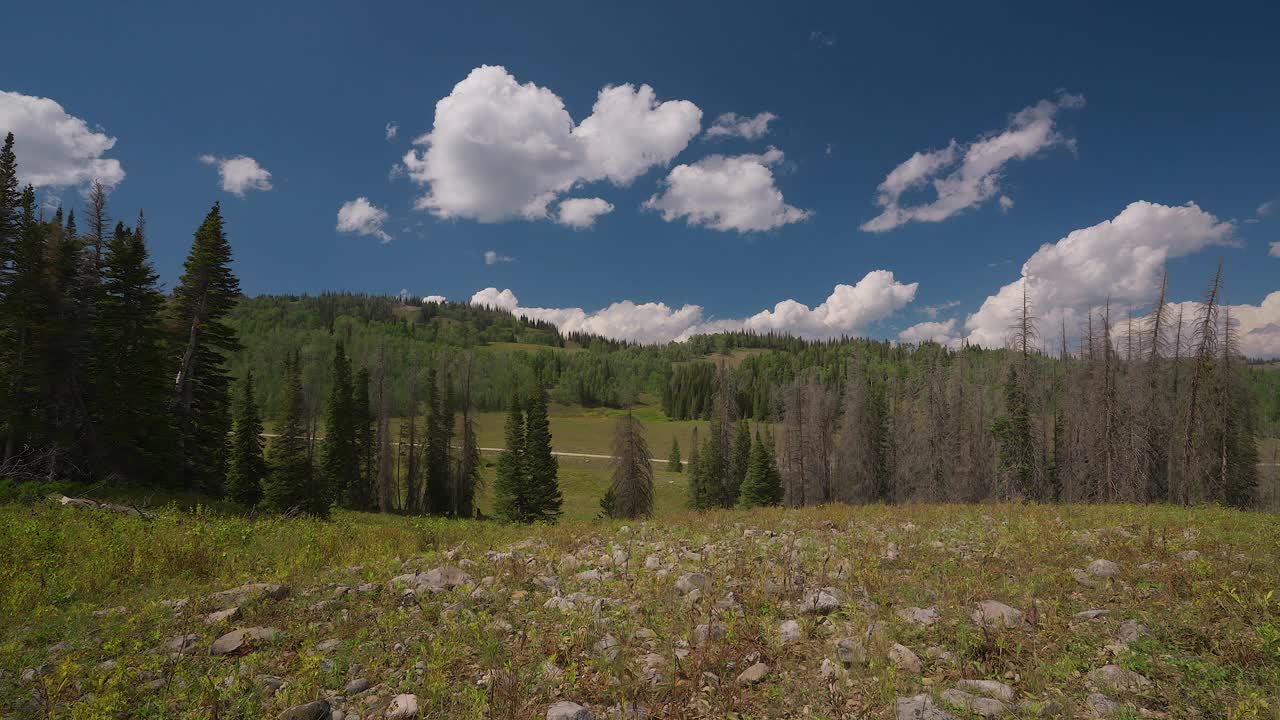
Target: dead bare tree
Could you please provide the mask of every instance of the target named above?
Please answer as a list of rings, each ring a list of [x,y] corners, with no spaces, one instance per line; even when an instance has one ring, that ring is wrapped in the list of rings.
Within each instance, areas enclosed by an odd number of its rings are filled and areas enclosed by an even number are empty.
[[[628,411],[626,415],[619,418],[615,430],[613,442],[612,477],[609,492],[609,510],[612,517],[631,519],[651,516],[653,509],[653,472],[649,458],[649,448],[644,437],[642,424]]]

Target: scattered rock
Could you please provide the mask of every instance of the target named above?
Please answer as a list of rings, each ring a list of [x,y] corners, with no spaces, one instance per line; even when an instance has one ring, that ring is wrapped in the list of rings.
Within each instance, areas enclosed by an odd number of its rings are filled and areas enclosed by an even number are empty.
[[[1095,559],[1086,567],[1086,571],[1093,576],[1104,578],[1111,578],[1118,577],[1121,571],[1119,567],[1115,562],[1104,559]]]
[[[674,585],[676,589],[681,595],[686,595],[696,590],[700,591],[706,588],[708,581],[707,577],[701,573],[686,573],[679,578]]]
[[[1095,619],[1109,616],[1112,611],[1105,609],[1092,609],[1077,613],[1076,613],[1075,617],[1082,619]]]
[[[606,634],[595,644],[593,648],[596,654],[601,656],[605,659],[611,661],[618,655],[619,642],[612,634]]]
[[[94,617],[102,618],[125,614],[127,612],[127,608],[123,606],[119,606],[115,607],[97,610],[92,613]]]
[[[1063,712],[1063,707],[1055,701],[1043,701],[1027,700],[1019,703],[1018,708],[1019,715],[1023,717],[1036,718],[1050,718],[1060,716]]]
[[[940,620],[940,616],[936,608],[931,607],[927,608],[909,607],[898,609],[896,614],[905,621],[914,624],[924,626],[930,626],[936,623]]]
[[[956,683],[956,687],[962,690],[981,694],[993,698],[1008,702],[1013,701],[1016,697],[1016,691],[1010,686],[1001,682],[990,680],[962,679]]]
[[[1127,670],[1117,665],[1111,664],[1094,670],[1088,673],[1086,677],[1087,681],[1098,688],[1116,691],[1133,691],[1140,690],[1149,686],[1150,682],[1147,678],[1138,673]]]
[[[576,703],[567,701],[559,701],[548,708],[546,714],[546,720],[595,720],[594,716],[584,707]]]
[[[769,666],[762,662],[756,662],[737,676],[737,683],[740,685],[753,685],[759,683],[769,674],[770,670]]]
[[[172,638],[165,643],[164,647],[170,653],[177,655],[190,655],[196,651],[196,646],[200,638],[197,634],[184,634]]]
[[[1114,639],[1117,643],[1126,645],[1146,637],[1149,637],[1151,633],[1146,626],[1133,619],[1130,619],[1123,622],[1118,628]]]
[[[1086,699],[1086,705],[1097,717],[1110,717],[1120,710],[1121,706],[1117,703],[1104,695],[1097,693],[1092,693]]]
[[[849,637],[838,640],[837,647],[837,656],[840,662],[846,665],[865,665],[868,661],[868,653],[862,641],[857,638]]]
[[[983,717],[998,717],[1008,712],[1008,707],[1000,700],[972,695],[961,690],[955,689],[948,689],[941,694],[941,699],[945,702],[967,712],[979,715]]]
[[[232,622],[241,618],[242,612],[238,606],[234,606],[229,608],[210,613],[204,616],[203,620],[206,625],[216,625],[228,622]]]
[[[418,717],[418,699],[416,695],[410,694],[401,694],[394,697],[384,713],[387,720],[410,720]]]
[[[259,645],[273,641],[277,635],[277,631],[273,628],[267,627],[250,627],[236,630],[228,633],[215,640],[211,648],[211,654],[217,656],[224,656],[246,652]]]
[[[918,656],[910,649],[900,644],[895,643],[888,652],[888,657],[891,663],[901,672],[913,675],[919,675],[923,669],[922,663]]]
[[[355,696],[367,690],[370,686],[369,680],[363,678],[356,678],[347,683],[343,689],[344,696]]]
[[[978,604],[977,609],[971,614],[971,618],[975,623],[989,627],[1022,627],[1026,625],[1026,620],[1023,612],[1000,602],[992,600],[986,600]]]
[[[789,620],[781,624],[779,634],[780,644],[784,647],[798,642],[801,638],[801,628],[798,622],[794,620]]]
[[[1088,587],[1100,587],[1102,583],[1098,579],[1087,572],[1078,568],[1073,568],[1072,573],[1074,578],[1078,584]]]
[[[821,677],[827,680],[835,680],[843,677],[848,674],[844,667],[828,658],[824,658],[819,669],[819,673]]]
[[[280,720],[331,720],[332,716],[330,704],[324,699],[306,704],[294,706],[285,710],[278,716]]]
[[[954,716],[938,707],[929,695],[921,694],[907,698],[897,698],[895,705],[895,720],[957,720]]]
[[[338,639],[328,639],[318,643],[315,647],[316,651],[323,653],[327,653],[331,652],[338,647],[342,642]]]
[[[1194,550],[1188,550],[1177,554],[1179,559],[1185,562],[1192,562],[1198,560],[1201,556],[1201,552]]]
[[[236,606],[246,606],[261,600],[279,600],[287,597],[290,591],[287,586],[277,584],[257,583],[252,583],[212,594],[209,599],[217,609],[224,609]]]
[[[801,611],[810,614],[827,614],[838,609],[845,603],[844,593],[835,587],[824,587],[807,593],[801,603]]]

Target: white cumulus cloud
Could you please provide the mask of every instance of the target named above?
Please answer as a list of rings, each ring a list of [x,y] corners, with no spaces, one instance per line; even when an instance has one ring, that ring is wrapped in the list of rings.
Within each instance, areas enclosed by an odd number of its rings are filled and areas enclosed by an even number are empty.
[[[423,303],[432,304],[442,304],[447,302],[447,297],[440,295],[428,295],[423,298]]]
[[[610,203],[600,198],[571,198],[559,202],[556,222],[578,229],[583,229],[592,227],[598,218],[613,211],[615,207]]]
[[[915,153],[889,173],[878,189],[877,203],[881,208],[881,214],[860,226],[866,232],[884,232],[912,221],[940,222],[963,210],[983,203],[999,194],[1001,176],[1005,165],[1011,161],[1033,157],[1042,151],[1060,145],[1071,146],[1074,142],[1059,132],[1056,125],[1056,115],[1061,109],[1083,107],[1084,97],[1063,92],[1051,100],[1043,100],[1012,115],[1006,128],[999,132],[986,134],[963,146],[953,139],[946,148]],[[903,205],[903,193],[924,188],[930,184],[936,196],[932,201],[915,205]],[[1012,200],[1002,195],[1001,207],[1006,210],[1012,206]]]
[[[345,202],[338,211],[336,229],[340,232],[354,233],[360,235],[377,237],[384,243],[390,242],[392,238],[383,228],[390,215],[386,211],[371,204],[366,197],[361,197]]]
[[[505,263],[514,262],[515,258],[503,255],[494,250],[488,250],[484,252],[484,261],[487,266],[491,266],[500,263]]]
[[[740,137],[749,140],[761,138],[769,132],[769,124],[778,117],[772,112],[762,112],[754,116],[740,116],[733,112],[727,112],[717,117],[705,133],[708,138]]]
[[[906,343],[922,343],[931,341],[947,345],[957,345],[960,340],[956,332],[957,320],[953,319],[942,321],[929,321],[918,323],[907,328],[898,334],[898,341]]]
[[[222,189],[239,197],[243,197],[248,191],[268,191],[272,189],[271,179],[272,175],[253,158],[243,155],[226,158],[206,154],[199,157],[202,163],[216,167],[219,173]]]
[[[1280,359],[1280,291],[1273,291],[1267,295],[1259,305],[1239,304],[1225,304],[1220,307],[1219,322],[1224,322],[1228,313],[1235,332],[1236,349],[1242,354],[1250,358],[1267,359]],[[1189,325],[1202,308],[1201,303],[1193,301],[1169,304],[1170,312],[1175,318],[1181,310],[1185,323]]]
[[[686,339],[695,335],[736,330],[787,333],[810,338],[824,338],[857,334],[873,323],[888,317],[909,303],[914,297],[919,284],[898,282],[890,271],[878,270],[869,273],[854,285],[839,284],[822,304],[812,308],[794,300],[784,300],[771,308],[741,319],[707,319],[701,305],[687,304],[677,308],[658,302],[638,303],[628,300],[614,303],[600,310],[589,312],[581,308],[522,307],[511,289],[486,288],[472,295],[471,304],[505,309],[523,317],[554,323],[562,332],[585,332],[611,338],[648,343],[660,343]]]
[[[428,189],[414,204],[441,218],[466,218],[488,223],[514,219],[536,220],[549,218],[548,206],[575,186],[603,180],[624,187],[655,166],[666,166],[700,131],[701,110],[691,102],[680,100],[659,102],[652,87],[627,84],[602,88],[589,116],[576,126],[559,96],[549,89],[530,83],[521,84],[502,66],[481,66],[473,70],[437,103],[432,131],[413,141],[419,148],[410,150],[402,160],[410,178]]]
[[[1192,203],[1176,207],[1140,201],[1130,204],[1114,218],[1073,232],[1051,244],[1044,244],[1023,264],[1020,278],[1002,287],[964,321],[970,342],[988,347],[1003,346],[1010,326],[1020,310],[1024,283],[1033,314],[1039,318],[1041,328],[1053,338],[1064,319],[1073,337],[1081,320],[1090,310],[1110,301],[1115,309],[1141,306],[1153,301],[1166,260],[1187,255],[1213,245],[1224,245],[1233,243],[1233,224],[1221,221]]]
[[[1269,250],[1269,254],[1274,257],[1280,258],[1280,241],[1270,243]]]
[[[20,182],[40,188],[54,188],[86,185],[97,179],[109,188],[119,184],[126,176],[119,160],[102,157],[115,146],[117,140],[98,129],[91,128],[85,120],[71,115],[57,102],[49,98],[30,96],[15,92],[0,91],[0,140],[11,131],[15,137],[14,149]]]
[[[783,160],[784,156],[781,150],[770,146],[764,154],[747,154],[735,156],[711,155],[691,164],[682,164],[673,168],[663,183],[663,191],[649,198],[644,204],[645,208],[659,211],[665,221],[671,222],[684,217],[690,225],[702,225],[716,230],[746,232],[768,230],[807,219],[811,213],[786,203],[775,183],[771,167]]]

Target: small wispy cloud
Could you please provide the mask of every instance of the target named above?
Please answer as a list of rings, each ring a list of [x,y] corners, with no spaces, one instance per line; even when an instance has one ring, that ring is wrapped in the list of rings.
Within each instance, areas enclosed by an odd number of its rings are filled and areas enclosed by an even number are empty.
[[[486,266],[492,266],[501,263],[505,263],[514,262],[516,258],[500,254],[494,250],[489,250],[484,252],[484,261]]]

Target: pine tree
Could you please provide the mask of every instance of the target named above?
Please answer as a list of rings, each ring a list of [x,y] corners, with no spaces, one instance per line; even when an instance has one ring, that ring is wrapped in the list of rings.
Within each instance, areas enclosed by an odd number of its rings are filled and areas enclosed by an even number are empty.
[[[268,456],[270,472],[263,486],[263,507],[274,512],[305,512],[323,516],[327,513],[327,503],[324,498],[317,498],[318,488],[314,478],[315,473],[308,460],[307,435],[307,419],[301,379],[301,362],[299,353],[291,352],[286,357],[283,371],[284,383],[283,413],[278,436],[272,444]]]
[[[524,457],[525,439],[525,422],[518,397],[512,397],[505,428],[505,448],[498,458],[494,490],[494,514],[499,520],[521,523],[526,522],[529,515],[527,506],[528,486]]]
[[[992,431],[999,444],[999,465],[1004,478],[1005,496],[1034,497],[1034,453],[1031,423],[1026,393],[1019,376],[1017,364],[1010,364],[1005,384],[1006,414],[995,420]]]
[[[450,465],[449,456],[453,422],[452,412],[449,406],[448,391],[441,385],[448,385],[434,369],[427,374],[428,394],[428,418],[426,448],[426,461],[427,509],[434,514],[443,515],[449,514],[453,505],[450,495]]]
[[[454,517],[468,518],[474,515],[474,497],[481,477],[480,472],[481,464],[480,453],[472,411],[471,377],[474,353],[468,352],[463,385],[461,432],[462,432],[461,445],[455,467],[451,475],[453,483],[451,494],[453,503],[452,513]]]
[[[102,460],[108,470],[136,481],[152,483],[169,478],[172,466],[173,428],[169,421],[169,392],[165,378],[169,368],[167,338],[161,321],[165,300],[159,288],[159,277],[150,263],[144,237],[118,223],[103,256],[102,281],[92,329],[92,421]]]
[[[530,521],[555,523],[562,512],[562,498],[558,482],[558,462],[552,451],[546,391],[539,385],[529,403],[526,415],[525,451],[525,468],[528,480],[529,516]]]
[[[756,507],[776,505],[782,501],[782,481],[771,450],[757,433],[751,446],[747,473],[741,488],[738,506],[745,509]]]
[[[50,343],[51,305],[49,276],[45,255],[45,227],[36,217],[34,188],[29,185],[24,189],[18,204],[18,230],[11,253],[10,274],[5,290],[3,315],[8,331],[9,362],[6,368],[6,403],[8,432],[4,452],[4,465],[15,461],[17,454],[24,449],[31,451],[23,464],[28,473],[49,472],[48,458],[34,456],[47,450],[51,432],[48,422],[49,409],[45,393],[49,385],[45,362]]]
[[[344,493],[339,499],[345,508],[358,510],[370,510],[375,507],[373,490],[377,473],[377,449],[375,439],[375,420],[370,405],[370,376],[367,368],[362,367],[355,376],[351,410],[357,457],[357,475],[354,481],[344,489]]]
[[[264,457],[262,439],[263,429],[256,402],[252,371],[248,371],[242,386],[242,392],[237,411],[229,456],[227,491],[232,500],[244,507],[254,507],[261,501],[263,494],[263,483],[268,473],[268,467]]]
[[[181,472],[189,487],[220,493],[226,470],[226,436],[230,429],[229,377],[224,368],[228,355],[240,347],[234,331],[222,321],[240,296],[239,282],[230,270],[231,250],[226,238],[219,205],[215,204],[197,230],[178,285],[174,291],[174,305],[177,322],[184,337],[174,386],[173,410],[177,427]]]
[[[358,439],[359,423],[364,417],[357,412],[350,361],[346,354],[343,343],[339,340],[335,347],[333,365],[333,381],[326,409],[325,436],[322,453],[322,467],[326,494],[345,504],[353,486],[359,484],[361,476]]]
[[[726,482],[723,495],[721,499],[721,506],[731,508],[737,504],[740,488],[748,472],[752,447],[752,437],[748,420],[742,418],[736,425],[732,454],[729,470],[726,474]]]
[[[683,472],[683,468],[678,440],[678,438],[673,436],[672,445],[668,461],[668,469],[672,472],[679,473]]]
[[[614,434],[611,485],[601,503],[602,510],[606,510],[612,518],[631,519],[651,516],[653,511],[653,472],[649,457],[649,451],[641,423],[629,412],[618,420]]]

